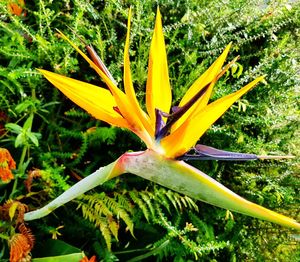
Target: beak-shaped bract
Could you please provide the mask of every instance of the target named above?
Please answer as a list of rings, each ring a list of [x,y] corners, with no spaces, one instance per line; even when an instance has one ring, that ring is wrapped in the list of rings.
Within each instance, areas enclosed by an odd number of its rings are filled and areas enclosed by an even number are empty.
[[[122,155],[119,160],[126,171],[137,175],[156,183],[171,189],[207,203],[226,209],[241,213],[250,216],[265,220],[298,230],[300,230],[300,224],[290,218],[251,202],[239,196],[206,174],[182,161],[178,161],[166,158],[151,150],[148,150],[139,154],[135,153],[130,153]]]

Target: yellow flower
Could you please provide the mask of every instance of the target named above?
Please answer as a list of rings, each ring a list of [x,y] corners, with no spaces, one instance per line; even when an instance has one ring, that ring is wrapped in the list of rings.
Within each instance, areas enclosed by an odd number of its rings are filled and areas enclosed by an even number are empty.
[[[196,80],[183,97],[176,110],[171,113],[172,95],[168,72],[167,59],[160,12],[158,8],[155,27],[150,49],[146,90],[146,113],[142,110],[136,97],[131,77],[129,54],[130,24],[131,11],[129,11],[128,27],[124,53],[124,92],[117,87],[109,74],[90,59],[62,33],[61,34],[85,59],[100,76],[108,86],[109,90],[93,85],[44,70],[39,70],[48,80],[74,102],[98,119],[116,126],[128,128],[142,139],[149,148],[169,158],[176,158],[187,152],[213,123],[238,99],[264,78],[259,77],[241,89],[234,93],[208,104],[214,84],[226,70],[230,66],[221,71],[231,45],[230,43],[216,61]]]
[[[209,103],[212,90],[216,82],[226,71],[234,61],[222,68],[230,48],[230,43],[217,59],[195,82],[188,90],[177,107],[171,107],[172,95],[168,73],[167,57],[166,53],[160,13],[158,8],[156,18],[155,27],[150,49],[147,84],[146,89],[146,112],[142,110],[136,97],[131,76],[129,54],[129,42],[131,10],[129,12],[128,27],[124,53],[124,91],[120,90],[109,72],[96,55],[90,59],[65,36],[61,34],[84,58],[108,86],[109,90],[93,85],[44,70],[39,70],[48,80],[74,102],[98,119],[105,121],[109,124],[129,129],[141,138],[145,143],[148,149],[146,151],[125,153],[114,162],[99,169],[89,176],[80,181],[54,200],[42,208],[25,214],[25,221],[41,218],[55,209],[96,186],[124,173],[131,173],[152,181],[171,189],[213,205],[269,221],[300,230],[300,224],[294,220],[246,200],[202,172],[184,162],[179,160],[197,158],[208,159],[247,160],[263,158],[252,154],[243,154],[223,151],[199,144],[194,147],[195,155],[186,153],[212,124],[238,99],[264,78],[259,77],[236,92]],[[87,51],[91,52],[91,46]],[[277,158],[273,156],[269,158]]]

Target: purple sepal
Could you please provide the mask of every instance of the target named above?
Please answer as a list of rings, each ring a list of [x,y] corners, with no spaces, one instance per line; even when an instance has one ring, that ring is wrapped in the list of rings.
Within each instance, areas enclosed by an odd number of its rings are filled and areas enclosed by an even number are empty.
[[[194,148],[194,154],[189,154],[189,153],[182,155],[184,156],[179,157],[179,159],[184,160],[215,160],[234,161],[243,161],[256,160],[258,159],[257,155],[253,154],[239,153],[221,150],[215,148],[200,144],[197,144]]]

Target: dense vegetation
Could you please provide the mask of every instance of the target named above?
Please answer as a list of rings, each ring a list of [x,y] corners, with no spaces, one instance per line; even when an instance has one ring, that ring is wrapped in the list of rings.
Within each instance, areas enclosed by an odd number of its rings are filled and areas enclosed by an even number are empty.
[[[13,180],[0,182],[0,260],[8,262],[10,244],[15,234],[22,233],[35,236],[35,245],[32,251],[33,258],[84,252],[89,257],[96,255],[98,260],[109,261],[192,261],[299,261],[298,236],[292,231],[276,225],[217,208],[191,199],[129,174],[124,175],[105,184],[60,208],[45,218],[27,223],[25,228],[18,226],[25,209],[35,209],[44,205],[91,172],[115,160],[120,154],[130,150],[138,150],[146,148],[137,137],[125,130],[118,129],[96,120],[67,99],[38,73],[35,68],[42,68],[95,84],[103,84],[96,74],[68,43],[59,38],[56,29],[63,31],[78,45],[85,48],[80,38],[94,46],[120,86],[122,86],[122,67],[128,9],[132,5],[131,56],[134,85],[141,103],[144,99],[148,56],[157,5],[159,4],[163,20],[174,101],[178,101],[190,85],[214,60],[229,42],[233,42],[229,60],[240,54],[240,59],[227,75],[219,80],[212,100],[234,91],[259,75],[266,75],[266,80],[241,99],[201,138],[201,143],[225,150],[263,154],[296,155],[294,160],[248,162],[244,163],[216,161],[191,163],[240,195],[250,200],[299,220],[299,182],[297,160],[300,154],[299,125],[300,47],[300,3],[296,1],[265,1],[261,0],[207,1],[164,0],[160,1],[138,0],[90,1],[66,0],[60,1],[41,0],[26,2],[21,14],[17,15],[7,9],[7,0],[0,3],[0,147],[8,149],[16,164]]]

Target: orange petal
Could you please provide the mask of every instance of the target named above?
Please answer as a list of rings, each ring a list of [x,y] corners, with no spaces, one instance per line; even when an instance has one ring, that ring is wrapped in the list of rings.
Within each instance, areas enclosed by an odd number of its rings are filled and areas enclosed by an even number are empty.
[[[170,84],[169,79],[167,59],[165,44],[164,39],[161,18],[161,14],[158,8],[157,11],[155,27],[150,49],[148,68],[148,76],[146,90],[146,105],[148,113],[150,117],[153,128],[155,125],[155,109],[158,109],[164,112],[169,113],[171,105],[172,96]]]
[[[177,157],[182,155],[189,150],[212,124],[236,101],[244,94],[250,90],[254,86],[265,77],[259,77],[241,89],[231,94],[221,98],[213,102],[205,107],[192,118],[187,120],[175,131],[166,137],[161,140],[161,144],[165,151],[167,157]]]
[[[128,124],[126,120],[116,112],[113,108],[117,106],[116,102],[114,98],[109,91],[109,90],[77,80],[70,78],[51,72],[44,70],[39,69],[39,70],[49,82],[50,82],[62,92],[70,99],[79,106],[88,112],[96,118],[103,121],[116,126],[128,128]]]
[[[8,11],[13,14],[19,16],[21,16],[23,12],[23,8],[25,7],[25,3],[24,0],[20,0],[16,1],[17,0],[13,1],[8,1],[12,3],[8,3]],[[24,15],[26,15],[25,13]],[[14,2],[16,3],[13,3]]]
[[[138,117],[135,113],[135,109],[132,105],[125,93],[115,86],[115,85],[111,79],[90,59],[73,43],[62,33],[58,31],[64,39],[70,43],[73,47],[90,65],[99,75],[107,85],[114,97],[118,107],[122,115],[127,121],[129,125],[129,129],[135,133],[150,147],[152,143],[152,139],[146,130]]]

